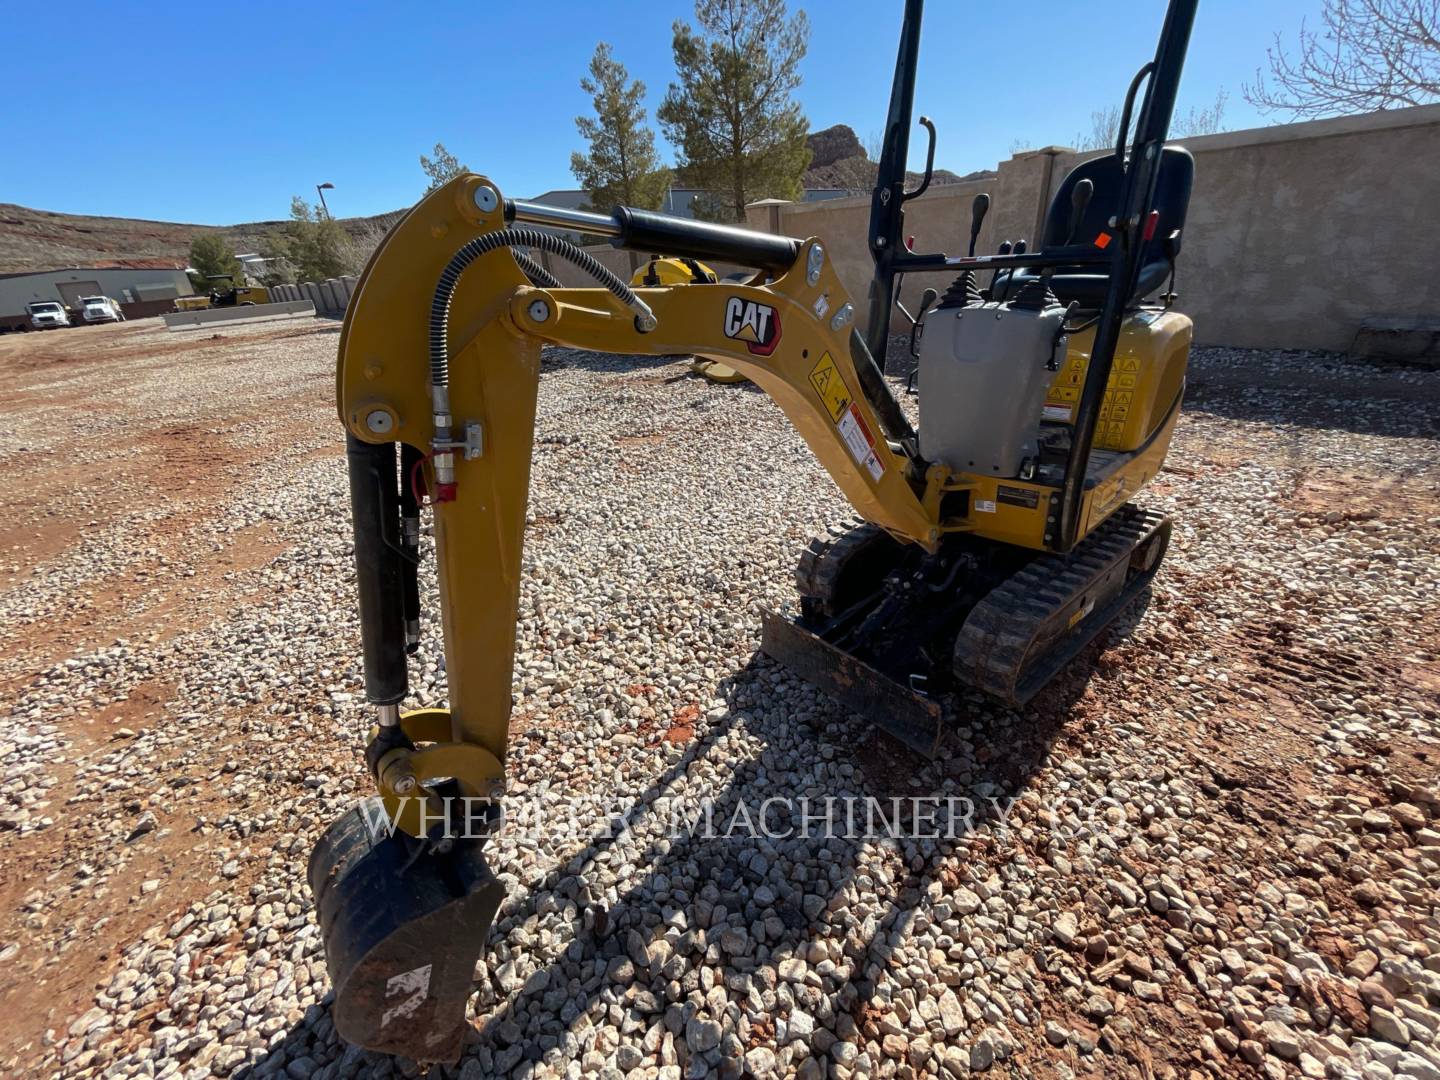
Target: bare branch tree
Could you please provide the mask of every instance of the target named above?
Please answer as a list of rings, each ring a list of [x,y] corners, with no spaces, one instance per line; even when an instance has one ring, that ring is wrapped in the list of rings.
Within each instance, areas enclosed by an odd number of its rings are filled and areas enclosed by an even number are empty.
[[[1193,106],[1187,113],[1174,115],[1171,120],[1169,136],[1176,139],[1212,134],[1222,130],[1222,121],[1228,98],[1227,92],[1222,87],[1211,105],[1205,107]],[[1090,133],[1077,133],[1075,140],[1076,148],[1085,151],[1112,148],[1116,145],[1121,111],[1118,106],[1092,112]]]
[[[1323,31],[1313,32],[1301,23],[1298,52],[1291,56],[1278,33],[1268,53],[1269,78],[1259,69],[1254,82],[1243,86],[1244,98],[1263,113],[1283,112],[1297,119],[1360,113],[1423,104],[1440,100],[1440,0],[1325,0],[1321,16]]]

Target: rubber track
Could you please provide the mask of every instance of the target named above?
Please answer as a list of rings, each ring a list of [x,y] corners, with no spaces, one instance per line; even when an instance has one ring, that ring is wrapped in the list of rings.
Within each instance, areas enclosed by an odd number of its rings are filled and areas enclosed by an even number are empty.
[[[1147,572],[1122,585],[1118,595],[1084,619],[1072,633],[1058,635],[1039,658],[1030,658],[1031,647],[1050,621],[1064,614],[1066,607],[1121,560],[1128,560],[1135,549],[1169,523],[1163,515],[1131,506],[1118,511],[1068,555],[1040,555],[992,591],[973,608],[956,639],[953,670],[961,680],[991,696],[1013,705],[1025,704],[1077,652],[1113,619],[1158,570],[1159,559]],[[1060,664],[1045,663],[1058,653],[1065,656]],[[1044,678],[1025,678],[1033,670]]]
[[[799,559],[796,572],[797,589],[801,597],[810,600],[826,618],[840,614],[834,607],[835,591],[840,576],[849,561],[883,538],[888,540],[889,536],[881,527],[855,517],[845,524],[830,527],[827,536],[813,538]]]

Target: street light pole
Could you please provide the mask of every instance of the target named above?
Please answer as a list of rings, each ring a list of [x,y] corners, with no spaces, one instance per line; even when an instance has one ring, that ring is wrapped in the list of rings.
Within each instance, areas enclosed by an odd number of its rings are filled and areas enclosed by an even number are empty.
[[[324,182],[315,186],[320,199],[322,207],[327,218],[331,217],[324,195],[324,190],[334,190],[335,184],[328,182]]]

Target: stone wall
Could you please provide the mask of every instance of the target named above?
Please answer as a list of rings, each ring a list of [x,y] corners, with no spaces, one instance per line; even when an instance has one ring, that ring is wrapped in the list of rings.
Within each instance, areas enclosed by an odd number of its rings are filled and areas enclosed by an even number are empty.
[[[1248,130],[1180,140],[1196,157],[1196,178],[1177,275],[1178,308],[1193,317],[1200,343],[1263,347],[1348,349],[1366,318],[1429,319],[1440,315],[1440,215],[1434,207],[1440,166],[1440,104],[1373,114]],[[906,207],[906,228],[916,251],[964,254],[974,193],[988,190],[993,200],[977,251],[991,253],[1002,239],[1034,241],[1051,197],[1073,165],[1089,156],[1060,146],[1018,154],[1000,165],[996,179],[935,187]],[[755,204],[748,213],[751,227],[800,237],[821,236],[863,316],[872,266],[866,243],[869,198],[848,198],[815,203]],[[900,301],[911,307],[927,284],[944,290],[946,275],[913,275],[903,285]]]

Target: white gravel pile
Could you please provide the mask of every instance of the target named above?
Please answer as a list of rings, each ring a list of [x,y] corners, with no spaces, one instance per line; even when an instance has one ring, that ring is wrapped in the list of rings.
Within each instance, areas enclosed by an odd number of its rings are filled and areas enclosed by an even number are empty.
[[[959,697],[943,759],[926,763],[876,735],[757,652],[760,610],[793,605],[792,567],[807,538],[849,511],[779,411],[752,387],[712,387],[674,363],[551,351],[544,366],[518,645],[511,768],[512,814],[554,816],[563,799],[593,798],[573,837],[504,836],[490,856],[509,886],[472,1002],[475,1033],[455,1077],[1036,1076],[1440,1078],[1440,660],[1436,657],[1437,445],[1413,399],[1431,391],[1417,376],[1354,367],[1335,357],[1207,351],[1195,356],[1196,386],[1167,470],[1142,501],[1176,515],[1176,541],[1151,598],[1022,714]],[[416,1076],[417,1066],[345,1048],[327,1017],[328,985],[303,870],[319,831],[368,789],[358,751],[364,725],[343,463],[327,386],[335,337],[320,334],[225,348],[185,378],[160,365],[134,372],[122,415],[183,424],[235,451],[222,491],[174,498],[154,529],[137,538],[141,501],[94,509],[97,525],[0,596],[18,657],[30,623],[156,546],[172,570],[139,592],[142,615],[203,555],[258,527],[274,547],[239,570],[207,576],[174,619],[162,609],[145,630],[23,674],[0,747],[0,856],[9,875],[27,848],[65,832],[21,897],[17,936],[0,950],[58,978],[70,939],[110,934],[91,998],[5,1065],[64,1076]],[[677,835],[669,823],[711,809],[723,823],[774,798],[969,799],[975,827],[954,840]],[[437,626],[431,620],[411,674],[415,705],[444,699]],[[87,719],[147,687],[155,699],[102,740],[83,736]],[[18,433],[37,454],[65,440],[52,415]],[[1237,370],[1291,376],[1271,389],[1236,389]],[[1311,383],[1364,382],[1363,407]],[[611,828],[615,800],[631,800],[628,832]],[[85,901],[85,921],[59,926],[53,916]]]

